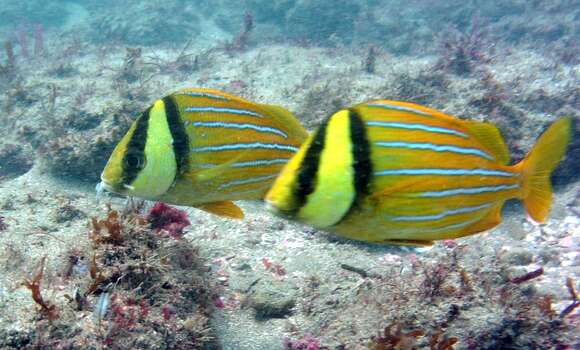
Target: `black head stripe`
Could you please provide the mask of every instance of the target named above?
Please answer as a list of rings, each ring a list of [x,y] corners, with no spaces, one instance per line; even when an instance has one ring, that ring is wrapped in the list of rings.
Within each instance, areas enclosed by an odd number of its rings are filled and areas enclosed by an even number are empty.
[[[320,163],[320,156],[325,146],[326,130],[330,118],[327,118],[322,124],[315,133],[314,138],[307,151],[301,165],[298,176],[298,181],[295,190],[295,194],[298,204],[297,210],[306,203],[306,197],[313,192],[314,192],[316,184],[316,178]]]
[[[147,137],[151,107],[150,106],[136,121],[136,126],[130,140],[127,145],[127,149],[123,158],[122,166],[123,168],[123,183],[128,185],[132,183],[137,177],[142,168],[145,157],[145,148]]]
[[[357,200],[364,195],[369,194],[369,186],[373,170],[370,155],[370,147],[367,134],[367,130],[364,122],[355,110],[349,110],[350,128],[350,135],[353,158],[354,180],[354,184],[357,196]]]
[[[190,150],[190,142],[183,122],[180,116],[178,107],[175,101],[171,96],[163,98],[167,120],[173,141],[173,146],[177,167],[176,176],[188,170],[188,158]]]

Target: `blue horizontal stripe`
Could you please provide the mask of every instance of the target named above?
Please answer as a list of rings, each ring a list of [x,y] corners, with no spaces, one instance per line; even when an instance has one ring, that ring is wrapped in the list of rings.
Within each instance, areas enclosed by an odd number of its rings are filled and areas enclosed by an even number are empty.
[[[474,219],[472,219],[462,222],[436,228],[428,228],[421,231],[424,232],[429,232],[433,233],[438,232],[444,232],[465,227],[475,223],[481,220],[481,219],[480,215]]]
[[[378,171],[373,174],[376,176],[401,175],[433,175],[456,176],[489,176],[512,177],[518,176],[518,174],[509,172],[495,170],[481,169],[456,169],[434,168],[425,168],[423,169],[393,169]]]
[[[236,168],[247,167],[264,166],[278,164],[284,164],[288,162],[290,158],[277,158],[275,159],[253,160],[254,161],[239,162],[232,164],[232,167]]]
[[[434,227],[414,228],[397,230],[399,234],[413,234],[418,233],[422,234],[427,233],[448,232],[468,226],[477,222],[482,219],[482,215],[476,215],[476,217],[465,221],[449,225],[442,226],[438,227]]]
[[[399,148],[403,148],[421,150],[429,150],[439,152],[448,152],[460,154],[471,155],[475,155],[489,160],[493,160],[492,156],[476,148],[469,148],[450,145],[440,145],[428,143],[419,143],[397,142],[375,142],[375,145],[382,147]]]
[[[227,108],[219,107],[213,107],[209,106],[207,107],[187,107],[183,110],[186,112],[201,112],[222,113],[226,113],[240,115],[245,115],[258,117],[262,117],[264,116],[253,111],[242,109]]]
[[[273,159],[263,159],[248,161],[232,163],[229,167],[236,168],[253,167],[266,166],[278,164],[284,164],[288,162],[290,158],[277,158]],[[205,164],[198,164],[197,167],[206,169],[215,167],[220,164],[204,163]]]
[[[287,151],[294,152],[298,151],[298,147],[282,144],[277,144],[254,142],[256,143],[243,143],[227,144],[194,148],[193,147],[192,152],[197,153],[219,151],[224,151],[244,149],[271,149]]]
[[[492,202],[476,206],[470,206],[444,211],[438,214],[417,216],[398,216],[388,218],[392,221],[396,221],[398,222],[405,221],[403,222],[425,221],[429,221],[438,220],[449,216],[468,213],[475,212],[484,209],[490,208],[492,206]]]
[[[221,128],[244,129],[250,129],[255,130],[260,132],[276,134],[283,137],[283,138],[287,138],[289,136],[281,130],[275,128],[258,125],[245,123],[237,123],[215,122],[203,122],[199,121],[191,123],[196,127]]]
[[[510,190],[519,188],[519,184],[513,184],[511,185],[485,186],[478,187],[464,188],[459,188],[439,191],[435,191],[423,192],[418,195],[421,197],[432,198],[452,196],[458,195],[471,194],[480,194],[485,193],[498,192],[506,190]]]
[[[278,173],[274,174],[254,177],[238,180],[233,181],[225,183],[219,186],[220,189],[241,185],[249,184],[253,183],[257,183],[275,178],[278,174]]]
[[[182,92],[179,94],[184,95],[185,95],[193,97],[200,97],[213,99],[220,100],[229,100],[229,99],[223,96],[215,94],[204,92],[196,92],[190,91],[192,92]]]
[[[453,129],[443,128],[414,123],[404,123],[390,122],[372,121],[368,121],[366,126],[372,126],[388,128],[396,128],[412,130],[419,130],[433,133],[446,134],[458,136],[464,138],[468,138],[468,135]]]
[[[425,116],[432,116],[431,114],[411,107],[397,105],[382,103],[367,103],[366,105],[370,107],[382,108],[385,109],[392,110],[409,112],[420,115]]]

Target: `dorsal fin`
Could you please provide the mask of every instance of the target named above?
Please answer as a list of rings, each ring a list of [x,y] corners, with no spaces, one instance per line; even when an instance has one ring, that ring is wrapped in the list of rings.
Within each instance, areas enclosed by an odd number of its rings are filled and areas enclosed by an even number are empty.
[[[192,101],[191,98],[197,98],[204,97],[212,99],[217,103],[224,104],[232,104],[255,105],[255,103],[238,96],[229,94],[220,90],[203,88],[184,88],[178,90],[171,94],[175,98],[180,102],[187,101]]]
[[[308,137],[308,133],[297,118],[289,111],[283,107],[277,105],[261,104],[259,105],[266,110],[266,111],[280,119],[281,122],[290,129],[293,130],[294,135],[299,138],[299,142],[304,142],[307,137]]]
[[[509,152],[499,129],[494,125],[490,123],[475,121],[467,121],[463,120],[463,125],[467,128],[471,135],[477,139],[486,149],[490,151],[499,163],[506,165],[509,163],[510,159]]]

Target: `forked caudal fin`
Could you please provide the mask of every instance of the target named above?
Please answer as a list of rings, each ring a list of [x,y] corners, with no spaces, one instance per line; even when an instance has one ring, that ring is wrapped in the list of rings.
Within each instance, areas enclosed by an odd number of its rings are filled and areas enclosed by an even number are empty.
[[[548,129],[539,139],[533,148],[522,162],[515,166],[522,171],[523,177],[523,199],[524,205],[529,216],[536,222],[541,223],[545,221],[549,214],[552,202],[552,188],[550,178],[553,171],[564,156],[572,134],[572,118],[562,118],[551,125]]]

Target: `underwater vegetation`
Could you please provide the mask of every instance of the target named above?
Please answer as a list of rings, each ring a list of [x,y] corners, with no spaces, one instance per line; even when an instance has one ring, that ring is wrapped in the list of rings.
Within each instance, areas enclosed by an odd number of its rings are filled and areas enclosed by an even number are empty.
[[[491,61],[491,54],[492,46],[489,34],[482,29],[478,18],[475,16],[470,28],[462,32],[450,28],[443,36],[441,43],[441,56],[437,67],[451,72],[458,75],[465,75],[473,72]]]
[[[23,281],[23,285],[31,291],[32,298],[38,307],[38,313],[29,316],[36,319],[35,332],[17,335],[3,336],[0,345],[4,348],[106,348],[113,349],[142,348],[203,349],[213,342],[213,336],[208,322],[218,290],[206,277],[206,272],[195,248],[181,238],[179,232],[190,223],[184,223],[184,214],[176,209],[159,204],[146,212],[139,204],[120,211],[110,209],[104,218],[91,218],[91,226],[87,234],[92,246],[88,250],[72,249],[68,255],[64,270],[57,274],[56,280],[49,284],[45,275],[45,261],[51,257],[42,257],[37,270],[30,278]],[[55,302],[46,297],[45,285],[55,283],[62,286],[59,301]]]
[[[513,261],[522,258],[507,251],[484,254],[477,265],[469,265],[478,249],[450,241],[427,262],[412,253],[404,259],[390,260],[389,265],[369,270],[342,263],[335,275],[321,276],[312,271],[305,276],[290,314],[278,315],[270,313],[255,316],[263,322],[299,314],[301,322],[290,327],[288,336],[279,340],[280,348],[291,350],[364,349],[506,349],[539,348],[571,349],[578,320],[575,311],[580,304],[577,293],[578,282],[570,275],[564,283],[570,301],[558,313],[550,295],[539,292],[535,286],[545,273],[543,267],[525,272],[512,268]],[[223,287],[209,280],[209,270],[200,257],[197,249],[175,232],[186,226],[183,212],[160,203],[147,210],[138,203],[119,211],[111,209],[101,218],[91,218],[87,233],[90,244],[86,249],[74,248],[63,258],[61,272],[46,274],[46,262],[54,257],[41,257],[37,269],[21,281],[36,306],[27,317],[34,321],[34,328],[28,331],[2,331],[2,348],[89,348],[124,349],[130,347],[155,350],[161,346],[173,349],[220,349],[210,320],[211,314],[260,307],[253,302],[237,304],[222,296]],[[264,258],[263,265],[277,280],[289,278],[282,265]],[[343,272],[354,284],[354,288],[340,288]]]
[[[466,266],[465,262],[471,253],[468,245],[449,245],[435,263],[422,263],[419,259],[381,272],[358,271],[348,268],[355,275],[362,277],[356,289],[325,296],[321,289],[333,281],[325,279],[305,288],[299,307],[310,315],[308,323],[300,328],[309,330],[300,341],[299,336],[288,344],[308,344],[316,342],[309,334],[321,334],[316,339],[317,349],[477,349],[570,348],[569,340],[577,326],[577,319],[566,310],[578,305],[575,289],[568,288],[572,302],[559,314],[553,309],[551,297],[537,292],[533,284],[542,274],[542,269],[515,275],[501,255],[489,256],[482,260],[480,266]],[[375,335],[366,340],[345,339],[341,334],[347,330],[358,333],[376,329]],[[320,313],[330,302],[336,311]],[[309,348],[290,345],[286,349],[305,349]],[[565,283],[569,286],[578,284],[569,278]],[[352,319],[344,316],[349,314],[358,315]]]

